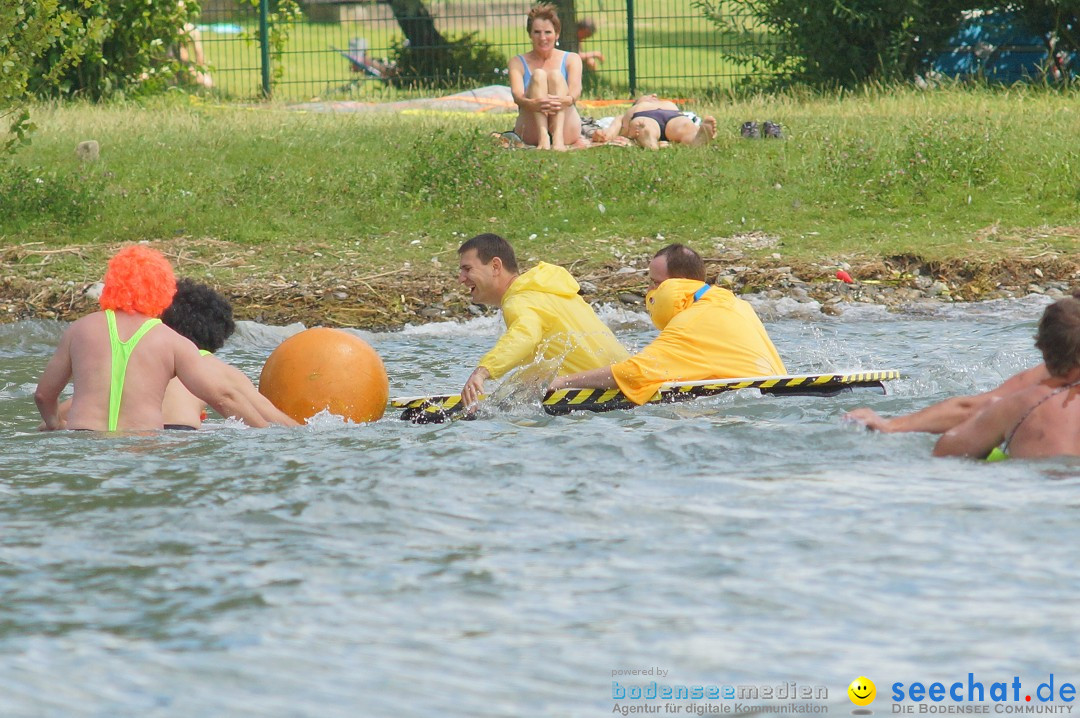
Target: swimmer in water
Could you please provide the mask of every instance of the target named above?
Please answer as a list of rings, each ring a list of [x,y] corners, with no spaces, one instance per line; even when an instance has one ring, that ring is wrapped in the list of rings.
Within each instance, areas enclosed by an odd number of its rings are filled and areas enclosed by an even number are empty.
[[[177,286],[173,270],[162,254],[140,244],[122,248],[109,262],[99,303],[102,309],[75,321],[66,329],[55,352],[42,374],[34,396],[46,431],[64,428],[103,431],[139,431],[163,429],[162,404],[167,386],[174,377],[179,377],[187,388],[223,416],[238,418],[251,426],[264,427],[270,423],[234,384],[208,367],[192,342],[161,323],[160,314],[170,305]],[[67,422],[62,422],[59,411],[59,394],[70,381],[75,385]]]

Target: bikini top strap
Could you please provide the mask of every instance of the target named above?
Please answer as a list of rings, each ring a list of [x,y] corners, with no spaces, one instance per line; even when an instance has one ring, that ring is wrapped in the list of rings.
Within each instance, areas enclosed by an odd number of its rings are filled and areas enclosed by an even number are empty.
[[[1027,410],[1006,437],[1003,443],[1003,450],[1007,453],[1010,444],[1016,432],[1027,418],[1040,406],[1045,402],[1058,394],[1073,388],[1080,386],[1080,379],[1071,383],[1062,386],[1052,391]]]

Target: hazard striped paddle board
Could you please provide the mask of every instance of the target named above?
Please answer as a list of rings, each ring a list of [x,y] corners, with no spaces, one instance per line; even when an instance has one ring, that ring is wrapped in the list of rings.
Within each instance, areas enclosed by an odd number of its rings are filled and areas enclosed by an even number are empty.
[[[742,389],[758,389],[762,393],[785,396],[831,396],[857,388],[867,388],[885,394],[883,382],[900,378],[899,370],[874,370],[841,373],[754,377],[666,383],[647,403],[657,404],[681,402]],[[561,415],[576,411],[602,412],[636,407],[619,389],[560,389],[546,394],[541,403],[547,414]],[[439,423],[464,414],[460,394],[391,398],[391,408],[403,410],[399,419],[420,423]]]

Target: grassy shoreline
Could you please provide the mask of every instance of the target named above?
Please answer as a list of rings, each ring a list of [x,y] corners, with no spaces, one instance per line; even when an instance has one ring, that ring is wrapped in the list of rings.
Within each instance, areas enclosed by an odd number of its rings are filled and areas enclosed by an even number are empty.
[[[252,264],[254,250],[216,241],[180,239],[149,243],[164,252],[180,274],[214,285],[233,301],[236,317],[279,326],[299,321],[308,326],[336,326],[388,331],[412,324],[471,318],[482,310],[470,304],[467,291],[457,283],[453,264],[414,267],[409,264],[379,272],[355,268],[348,260],[360,260],[360,253],[337,250],[327,244],[316,244],[307,255],[298,255],[286,274]],[[756,293],[771,298],[789,297],[799,302],[815,302],[822,313],[839,316],[852,303],[872,302],[896,309],[917,308],[924,302],[965,301],[1019,297],[1035,292],[1057,298],[1080,283],[1080,258],[1049,252],[1009,256],[996,260],[959,258],[932,262],[911,254],[880,258],[850,257],[828,262],[793,262],[771,255],[758,257],[755,247],[776,241],[761,234],[727,238],[728,243],[705,254],[709,280],[743,294]],[[98,308],[88,294],[102,275],[106,260],[121,244],[43,248],[39,245],[21,245],[0,251],[0,321],[42,318],[70,321]],[[601,264],[581,262],[567,265],[580,282],[585,299],[595,304],[620,304],[642,309],[650,251]],[[64,262],[70,256],[86,263],[81,277],[60,280],[50,271],[53,261]],[[856,282],[847,285],[836,278],[837,266],[845,267]],[[326,258],[347,260],[327,270]],[[24,264],[32,256],[45,263]]]
[[[211,106],[183,96],[139,105],[43,105],[32,109],[40,129],[32,144],[0,168],[0,316],[63,316],[82,307],[76,290],[50,298],[49,288],[84,288],[100,278],[109,250],[126,241],[150,241],[170,251],[179,271],[227,289],[236,298],[241,316],[287,317],[291,306],[309,321],[330,306],[323,323],[385,327],[467,311],[453,286],[456,248],[467,236],[492,230],[511,239],[525,265],[541,259],[569,266],[579,278],[635,266],[665,242],[684,241],[724,265],[748,267],[727,277],[735,288],[760,288],[755,272],[790,267],[796,280],[818,284],[844,262],[865,269],[863,278],[902,286],[912,267],[939,273],[954,298],[977,298],[1044,281],[1076,282],[1080,248],[1080,118],[1075,92],[1062,94],[1032,88],[915,90],[899,88],[835,97],[759,97],[691,109],[716,115],[721,131],[713,145],[701,150],[675,148],[656,153],[609,147],[562,155],[498,150],[486,134],[512,125],[512,116],[424,114],[308,114],[277,106]],[[743,141],[736,129],[747,118],[783,122],[787,141]],[[101,144],[100,160],[82,164],[73,153],[76,143],[90,138]],[[598,285],[597,298],[615,287],[616,275]]]

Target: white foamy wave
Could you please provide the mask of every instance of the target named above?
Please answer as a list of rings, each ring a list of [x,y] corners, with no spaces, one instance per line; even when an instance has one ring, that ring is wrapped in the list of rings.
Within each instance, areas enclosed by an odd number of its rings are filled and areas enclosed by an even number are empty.
[[[286,339],[306,329],[305,325],[298,322],[285,326],[277,326],[267,325],[252,321],[241,320],[236,322],[236,330],[227,343],[227,348],[236,348],[276,346]]]
[[[1036,321],[1048,305],[1056,301],[1054,298],[1038,294],[1030,294],[1021,298],[1011,299],[999,299],[969,303],[941,304],[935,316],[941,318],[992,317],[996,319],[1001,319],[1019,321]]]
[[[653,328],[649,315],[642,309],[630,309],[625,306],[606,303],[598,306],[593,307],[601,321],[613,330]]]
[[[386,334],[353,328],[340,327],[336,329],[358,337],[369,343],[373,344],[377,343],[379,337]]]
[[[801,302],[789,297],[769,298],[761,294],[748,294],[741,297],[749,302],[764,321],[788,319],[829,322],[897,321],[915,319],[969,319],[988,318],[1007,321],[1036,321],[1046,306],[1056,300],[1044,295],[1033,294],[1017,299],[1000,299],[972,302],[950,302],[927,298],[904,302],[891,306],[867,302],[844,302],[834,305],[840,313],[834,316],[821,313],[822,306],[818,301]]]
[[[9,324],[0,324],[0,357],[17,357],[27,355],[48,355],[55,349],[64,330],[68,327],[68,323],[52,320],[25,320]]]
[[[303,323],[298,322],[283,326],[267,325],[250,321],[238,321],[236,332],[230,337],[227,348],[246,348],[252,346],[264,347],[268,346],[275,347],[286,339],[308,329]],[[338,330],[358,337],[366,341],[371,342],[379,335],[374,332],[346,327],[334,327]]]
[[[751,294],[741,297],[751,304],[761,319],[765,321],[784,319],[819,320],[828,318],[821,313],[821,304],[816,301],[801,302],[789,297],[782,297],[778,299],[772,299],[756,294]]]
[[[342,416],[333,414],[328,409],[324,409],[307,419],[306,424],[306,428],[312,431],[323,431],[340,429],[345,426],[361,426],[362,424],[352,421]]]
[[[24,399],[33,397],[37,387],[35,383],[26,383],[18,384],[5,382],[2,388],[0,388],[0,399]]]
[[[970,302],[949,302],[927,298],[904,302],[892,307],[859,303],[844,303],[837,305],[843,312],[839,320],[864,320],[870,318],[877,320],[942,319],[990,319],[1008,322],[1036,321],[1046,307],[1055,299],[1044,295],[1031,294],[1021,298],[1009,299],[998,299]]]
[[[429,337],[454,337],[484,335],[497,336],[504,331],[504,324],[500,313],[489,316],[483,316],[463,321],[443,321],[417,325],[408,324],[396,334],[408,336]]]

